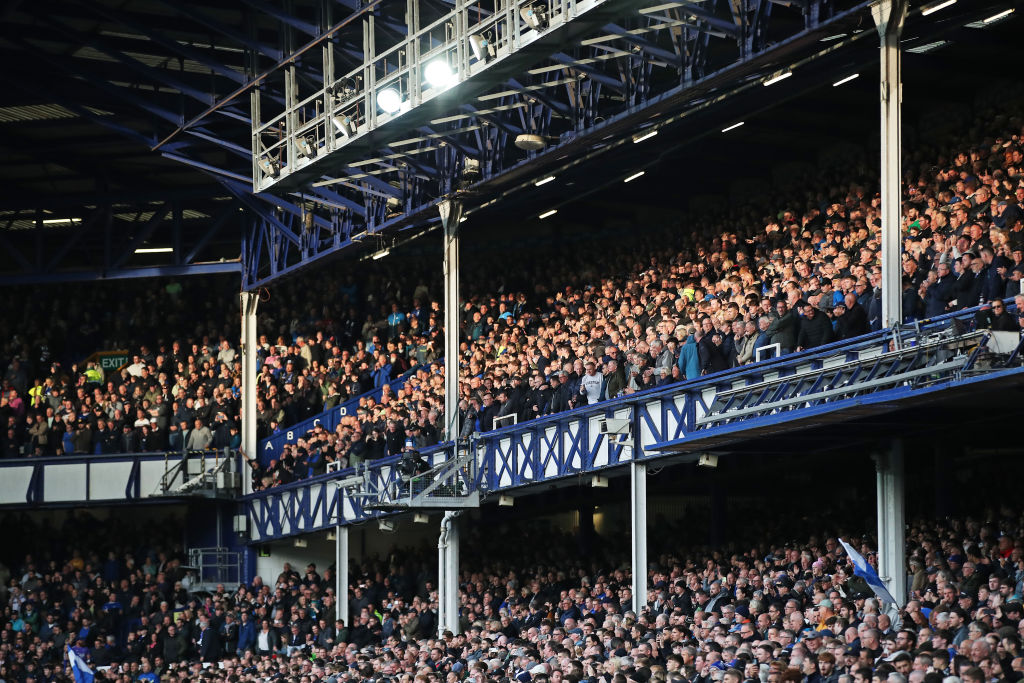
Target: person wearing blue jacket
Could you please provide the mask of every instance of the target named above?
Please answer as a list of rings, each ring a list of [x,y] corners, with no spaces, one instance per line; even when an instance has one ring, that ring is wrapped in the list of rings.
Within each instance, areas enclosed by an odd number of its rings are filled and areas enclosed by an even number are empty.
[[[688,380],[700,377],[700,362],[698,350],[698,345],[693,333],[688,330],[690,333],[683,341],[679,349],[679,356],[677,364],[683,377]]]
[[[238,626],[238,639],[237,652],[240,656],[248,650],[255,650],[256,644],[256,626],[246,610],[241,610],[241,620]]]

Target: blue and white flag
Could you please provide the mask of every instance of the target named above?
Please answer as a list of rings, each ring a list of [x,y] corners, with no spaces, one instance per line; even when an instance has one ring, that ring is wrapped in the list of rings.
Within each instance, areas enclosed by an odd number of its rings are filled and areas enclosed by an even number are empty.
[[[884,601],[894,605],[899,609],[903,606],[897,605],[895,600],[889,592],[874,568],[869,564],[865,558],[840,537],[839,541],[845,549],[854,565],[854,574],[864,579],[878,598]]]
[[[71,668],[75,683],[93,683],[94,679],[94,674],[90,667],[68,646],[67,655]]]

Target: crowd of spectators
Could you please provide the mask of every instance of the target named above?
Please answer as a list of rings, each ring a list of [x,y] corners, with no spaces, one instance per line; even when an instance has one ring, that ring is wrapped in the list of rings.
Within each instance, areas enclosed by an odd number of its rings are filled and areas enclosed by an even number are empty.
[[[805,200],[768,198],[756,206],[740,202],[720,211],[684,214],[676,225],[637,234],[636,249],[580,249],[574,244],[550,245],[552,259],[524,259],[521,272],[495,278],[508,254],[483,256],[466,265],[469,286],[460,321],[460,409],[464,434],[536,417],[754,362],[759,347],[776,347],[784,354],[863,334],[881,325],[879,242],[880,202],[869,166],[843,160],[800,180]],[[0,304],[13,314],[0,317],[7,362],[0,401],[0,456],[220,448],[238,446],[240,359],[233,343],[237,304],[231,295],[211,296],[209,285],[171,282],[131,301],[120,300],[105,284],[72,297],[73,315],[57,326],[86,340],[115,342],[140,327],[149,329],[147,341],[133,345],[131,362],[119,371],[104,373],[94,364],[56,363],[37,307],[13,310],[31,297],[10,297]],[[264,437],[360,395],[360,406],[329,433],[315,429],[255,474],[261,487],[323,472],[333,461],[348,466],[400,450],[409,441],[421,448],[444,438],[441,310],[435,273],[415,257],[396,265],[369,265],[359,276],[315,274],[316,286],[297,280],[277,287],[260,309],[258,435]],[[1005,108],[999,116],[982,108],[970,136],[949,136],[907,155],[902,226],[903,310],[908,321],[984,304],[982,323],[1004,331],[1020,328],[1001,300],[1019,294],[1024,262],[1021,219],[1024,214],[1024,128]],[[384,387],[383,397],[372,401],[363,394]],[[387,383],[408,372],[395,391]]]
[[[771,214],[745,205],[718,215],[690,215],[667,231],[654,230],[637,250],[593,250],[566,244],[520,275],[533,289],[515,289],[515,280],[500,280],[500,291],[467,296],[460,320],[460,411],[462,436],[751,363],[760,347],[776,347],[782,355],[861,335],[881,327],[880,200],[869,172],[844,160],[834,168],[824,167],[812,178],[800,178],[808,199],[802,204],[779,201]],[[1017,296],[1015,311],[1024,311],[1020,282],[1024,272],[1024,144],[1021,118],[980,114],[982,138],[950,138],[947,144],[918,150],[907,159],[902,226],[903,311],[907,322],[985,304],[978,323],[999,330],[1019,330],[1021,321],[1002,301]],[[389,392],[380,403],[368,401],[330,433],[318,426],[256,475],[261,487],[323,472],[331,461],[350,467],[370,458],[397,453],[408,440],[420,448],[437,442],[443,418],[443,368],[438,364],[415,374],[396,397]],[[465,279],[490,281],[501,269],[487,262]],[[550,262],[563,264],[551,274]]]
[[[595,552],[577,552],[579,538],[533,522],[514,529],[519,544],[483,528],[468,529],[460,576],[460,631],[439,636],[431,550],[409,551],[351,566],[348,624],[336,618],[333,568],[283,566],[280,574],[206,592],[198,591],[176,552],[127,520],[116,521],[117,537],[83,513],[72,518],[70,525],[22,547],[38,547],[40,540],[76,539],[69,545],[26,556],[3,574],[0,679],[8,683],[56,683],[70,680],[65,649],[70,648],[92,666],[101,681],[257,681],[415,683],[784,683],[1012,683],[1024,677],[1022,590],[1024,586],[1024,516],[1004,507],[977,517],[914,521],[907,532],[908,601],[897,610],[886,610],[854,570],[837,538],[843,537],[874,563],[873,540],[851,529],[836,535],[819,515],[823,531],[797,542],[765,537],[746,545],[682,548],[666,537],[648,572],[648,604],[634,605],[628,562],[598,536]]]

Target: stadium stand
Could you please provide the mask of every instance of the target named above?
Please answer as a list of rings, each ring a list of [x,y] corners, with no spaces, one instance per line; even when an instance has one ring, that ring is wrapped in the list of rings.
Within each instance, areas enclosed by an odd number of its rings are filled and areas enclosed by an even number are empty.
[[[637,610],[630,595],[628,565],[600,539],[585,553],[579,552],[579,539],[537,522],[514,530],[523,542],[512,547],[501,537],[476,528],[467,546],[472,551],[460,577],[461,633],[436,638],[436,594],[428,571],[429,549],[351,567],[350,624],[335,621],[332,568],[283,566],[277,577],[257,578],[236,590],[195,591],[167,527],[160,533],[127,519],[105,528],[87,514],[71,515],[58,532],[79,539],[72,549],[46,546],[51,536],[31,524],[5,531],[31,551],[14,567],[4,568],[3,623],[0,633],[0,679],[7,681],[70,681],[61,653],[67,644],[105,680],[128,681],[442,681],[545,683],[552,681],[704,683],[858,681],[1017,681],[1024,676],[1022,590],[1024,586],[1024,521],[1019,510],[1004,506],[977,517],[912,522],[907,535],[909,601],[898,615],[881,613],[869,587],[855,572],[833,529],[846,529],[848,541],[871,557],[872,539],[851,527],[815,518],[819,531],[797,543],[766,537],[728,548],[680,547],[676,528],[662,528],[661,551],[648,576],[649,603]]]
[[[741,206],[721,216],[691,215],[665,231],[654,231],[650,246],[630,253],[561,250],[553,261],[564,264],[560,280],[539,269],[524,279],[542,283],[535,290],[469,296],[462,315],[461,400],[463,435],[493,429],[495,417],[521,421],[754,362],[759,348],[776,346],[784,354],[858,336],[881,326],[878,199],[869,180],[850,177],[846,158],[803,179],[809,200],[802,211],[780,202],[771,210]],[[1018,331],[1021,323],[1002,300],[1018,296],[1024,269],[1024,242],[1019,239],[1024,202],[1020,119],[1015,114],[998,117],[981,144],[955,138],[927,150],[931,160],[918,162],[906,186],[903,308],[906,323],[984,304],[977,324],[997,330]],[[258,471],[258,489],[324,471],[324,461],[349,466],[401,450],[407,439],[420,448],[437,443],[443,408],[443,369],[440,364],[416,373],[390,404],[369,404],[329,433],[318,427],[282,451],[279,458]],[[587,270],[596,274],[589,278],[569,275]],[[681,229],[693,225],[710,226],[698,231]]]
[[[803,207],[792,200],[734,207],[726,213],[685,215],[632,251],[580,252],[572,244],[557,248],[558,269],[523,274],[535,288],[495,291],[490,277],[506,254],[469,268],[468,282],[478,283],[467,297],[461,323],[461,402],[463,435],[493,428],[495,418],[520,421],[754,362],[761,348],[784,354],[863,334],[880,326],[877,196],[867,176],[852,175],[845,158],[799,180],[808,199]],[[4,457],[68,453],[101,453],[238,448],[239,365],[231,326],[216,322],[212,311],[237,311],[235,301],[210,301],[208,287],[171,282],[128,304],[108,285],[96,285],[65,302],[75,312],[62,329],[40,330],[20,297],[8,298],[6,369],[0,415],[6,427],[0,439]],[[263,488],[399,452],[409,439],[417,448],[433,445],[443,437],[443,366],[437,361],[444,333],[427,271],[407,262],[373,270],[358,287],[352,275],[320,277],[315,288],[304,282],[285,284],[261,318],[258,424],[262,438],[414,370],[394,393],[387,387],[380,400],[362,397],[356,414],[342,419],[333,433],[317,427],[270,462],[255,464],[254,483]],[[1018,295],[1024,268],[1024,244],[1016,238],[1023,214],[1021,122],[1015,109],[995,117],[980,108],[978,122],[992,118],[979,142],[953,137],[918,152],[906,185],[903,307],[906,323],[986,303],[978,323],[999,330],[1021,329],[1001,300]],[[145,324],[149,337],[133,346],[132,361],[118,373],[103,378],[95,366],[51,363],[55,355],[92,347],[137,341],[124,319]],[[194,336],[178,340],[171,331],[198,317]]]

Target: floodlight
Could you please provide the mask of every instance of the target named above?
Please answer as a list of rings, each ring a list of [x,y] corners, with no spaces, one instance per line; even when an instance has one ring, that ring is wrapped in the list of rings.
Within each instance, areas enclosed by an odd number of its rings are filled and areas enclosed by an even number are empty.
[[[447,86],[452,83],[454,75],[450,67],[444,58],[439,58],[427,64],[424,70],[424,76],[426,81],[430,86],[439,88]]]
[[[399,91],[394,88],[390,87],[384,89],[377,93],[377,103],[381,110],[389,114],[394,114],[401,108],[402,102],[402,97]]]
[[[333,124],[340,133],[347,137],[354,137],[358,130],[355,121],[349,116],[334,116],[332,119]]]
[[[310,142],[308,138],[304,137],[300,137],[295,141],[301,155],[311,159],[315,157],[317,152],[316,148]]]
[[[546,28],[548,23],[546,9],[542,6],[529,6],[521,9],[520,12],[522,18],[530,27],[536,30],[540,30]]]
[[[496,57],[496,51],[493,43],[482,35],[471,35],[468,40],[473,53],[477,60],[485,63]]]
[[[278,162],[266,158],[262,158],[259,163],[265,174],[271,177],[276,178],[279,174],[280,169]]]
[[[480,176],[480,162],[478,158],[466,157],[463,162],[462,176],[468,178]]]

